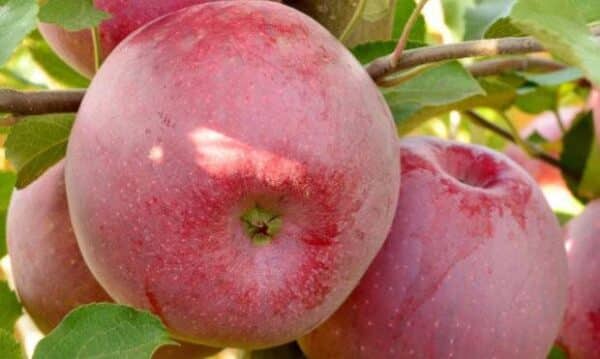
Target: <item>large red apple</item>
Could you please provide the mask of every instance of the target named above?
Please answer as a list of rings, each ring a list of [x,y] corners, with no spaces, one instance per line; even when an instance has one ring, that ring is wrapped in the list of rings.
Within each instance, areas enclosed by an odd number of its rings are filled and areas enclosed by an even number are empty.
[[[543,358],[548,352],[558,332],[565,305],[567,274],[565,252],[558,223],[532,179],[521,169],[503,155],[482,147],[430,138],[410,138],[402,141],[401,152],[403,175],[396,216],[386,243],[353,293],[341,308],[319,328],[299,341],[308,358]]]
[[[600,199],[588,204],[583,213],[576,217],[567,224],[565,232],[569,271],[569,299],[566,313],[559,341],[569,353],[571,359],[600,358]]]
[[[192,5],[206,2],[211,0],[93,0],[94,6],[111,14],[111,18],[101,23],[99,30],[102,57],[106,57],[119,43],[131,33],[143,25],[160,16]],[[41,33],[58,55],[70,65],[83,74],[90,77],[95,73],[94,53],[91,34],[89,30],[70,32],[56,25],[41,23],[39,27]]]
[[[16,289],[25,308],[41,331],[48,334],[70,311],[83,304],[112,301],[90,272],[83,259],[73,232],[68,211],[64,180],[64,163],[61,162],[50,169],[40,178],[23,190],[15,191],[12,197],[7,221],[8,243]],[[182,343],[178,346],[166,346],[159,349],[152,358],[156,359],[183,359],[202,358],[218,351],[220,349]]]
[[[360,64],[330,33],[304,14],[279,4],[260,1],[214,2],[192,7],[154,21],[124,41],[110,56],[92,82],[81,107],[69,143],[66,172],[68,198],[74,226],[83,255],[97,279],[116,301],[154,311],[178,338],[211,345],[257,348],[286,343],[308,332],[334,312],[354,288],[385,240],[393,219],[400,179],[397,141],[391,114],[378,90]]]

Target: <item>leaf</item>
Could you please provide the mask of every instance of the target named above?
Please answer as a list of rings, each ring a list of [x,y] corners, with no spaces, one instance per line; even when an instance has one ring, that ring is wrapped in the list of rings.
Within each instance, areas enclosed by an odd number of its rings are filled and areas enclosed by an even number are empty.
[[[150,313],[119,305],[106,303],[101,303],[82,306],[72,311],[50,334],[40,341],[33,355],[33,359],[85,359],[89,358],[120,359],[136,359],[149,358],[156,349],[162,346],[176,343],[169,339],[167,332],[159,319]]]
[[[464,35],[465,31],[465,14],[468,8],[474,6],[474,0],[442,0],[443,11],[444,17],[444,21],[450,30],[454,33],[457,38],[462,39]]]
[[[392,39],[399,39],[409,18],[416,8],[416,5],[413,0],[398,0],[395,7],[394,22],[392,30]],[[424,16],[420,14],[409,35],[409,39],[416,42],[425,43],[425,38],[426,30]]]
[[[20,344],[16,341],[14,337],[11,333],[4,330],[0,329],[0,354],[3,359],[24,359],[25,357],[22,351]]]
[[[572,2],[582,15],[583,14],[587,23],[591,23],[600,21],[600,2],[596,0],[572,0]]]
[[[482,39],[487,29],[499,19],[508,15],[515,0],[481,0],[473,7],[467,9],[465,16],[465,34],[464,38],[467,40]]]
[[[249,359],[304,359],[305,357],[296,342],[272,348],[265,349],[261,350],[252,351]]]
[[[554,213],[558,220],[561,226],[564,225],[570,221],[574,216],[572,213],[568,213],[560,211],[554,211]],[[554,358],[553,356],[549,356],[548,358]],[[552,350],[554,351],[553,352],[558,349],[556,348]],[[555,357],[558,358],[560,357]]]
[[[484,34],[484,38],[492,38],[515,37],[521,37],[526,35],[520,30],[512,24],[509,17],[502,17],[496,21],[491,25],[487,28]]]
[[[36,179],[50,167],[62,159],[65,155],[68,139],[74,120],[74,114],[58,114],[54,115],[30,116],[14,125],[6,141],[6,155],[17,171],[16,187],[20,189],[25,187]]]
[[[400,85],[384,92],[387,103],[391,109],[399,129],[413,128],[418,125],[417,121],[407,122],[420,111],[430,106],[442,106],[457,102],[466,98],[485,93],[479,84],[463,66],[458,61],[452,61],[444,64],[431,67]]]
[[[567,63],[581,69],[591,81],[597,85],[600,84],[600,46],[587,28],[585,19],[572,4],[569,0],[518,0],[510,13],[511,23],[524,32],[533,36],[543,44],[553,55]]]
[[[38,6],[36,0],[0,0],[0,65],[4,64],[17,46],[23,39],[30,32],[36,27],[37,23]]]
[[[70,31],[75,31],[98,26],[104,20],[110,18],[110,14],[95,8],[92,0],[48,0],[39,11],[39,17],[40,21],[59,25]]]
[[[558,346],[555,345],[552,349],[550,353],[548,355],[547,359],[568,359],[568,355],[565,350],[564,350]]]
[[[351,51],[354,55],[362,64],[366,64],[374,60],[379,57],[387,55],[393,52],[398,42],[390,39],[389,41],[375,41],[362,44],[358,45],[351,49]],[[424,46],[426,44],[409,41],[406,46],[406,49],[410,49]]]
[[[563,137],[563,148],[560,158],[560,162],[563,174],[570,190],[576,197],[584,202],[597,197],[600,193],[600,183],[595,176],[597,176],[600,165],[600,155],[598,147],[599,146],[594,137],[594,126],[592,112],[587,112],[577,118],[572,126]]]
[[[385,17],[388,12],[390,8],[390,4],[391,0],[365,0],[366,4],[362,14],[362,18],[367,21],[371,22],[375,22]]]
[[[569,82],[575,81],[580,79],[584,76],[580,69],[574,67],[570,67],[561,70],[548,73],[537,74],[525,73],[519,73],[520,76],[524,78],[528,81],[537,85],[542,86],[557,86]]]
[[[11,172],[0,172],[0,259],[7,254],[6,237],[6,221],[7,211],[12,193],[16,180],[16,175]]]
[[[22,312],[21,304],[19,302],[14,292],[9,288],[8,283],[4,281],[0,281],[0,330],[4,330],[10,333],[13,332],[15,323],[17,319],[21,316]]]
[[[445,114],[453,110],[462,111],[479,107],[505,108],[511,105],[516,97],[516,90],[512,87],[502,82],[482,79],[479,83],[486,93],[465,98],[459,101],[448,103],[444,105],[419,107],[418,104],[403,104],[399,106],[390,106],[400,135],[406,134],[417,127],[425,121],[431,118]]]
[[[518,95],[515,104],[519,109],[527,113],[535,114],[554,109],[558,107],[558,97],[557,90],[554,88],[533,86],[518,89]]]

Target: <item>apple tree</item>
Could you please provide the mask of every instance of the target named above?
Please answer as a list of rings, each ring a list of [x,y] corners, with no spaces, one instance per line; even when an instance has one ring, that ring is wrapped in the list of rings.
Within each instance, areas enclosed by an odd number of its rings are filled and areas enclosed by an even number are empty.
[[[511,353],[513,357],[589,358],[600,357],[600,167],[600,5],[597,0],[355,0],[223,1],[197,0],[0,0],[0,358],[271,358],[470,357],[484,353]],[[496,227],[540,246],[519,246],[504,238],[491,250],[465,254],[458,249],[477,246]],[[482,272],[502,274],[502,283],[480,291],[466,284]],[[437,202],[449,178],[456,182],[448,193],[467,190],[473,202]],[[381,279],[402,265],[405,272],[386,282]],[[412,246],[418,233],[428,232],[423,245]],[[421,322],[403,314],[423,309]],[[387,326],[376,324],[375,316],[390,318]],[[495,186],[505,197],[484,194]],[[393,235],[409,238],[404,242],[389,243]],[[441,295],[442,291],[461,292],[465,297]],[[522,229],[531,217],[538,227]],[[444,174],[429,178],[420,171]]]

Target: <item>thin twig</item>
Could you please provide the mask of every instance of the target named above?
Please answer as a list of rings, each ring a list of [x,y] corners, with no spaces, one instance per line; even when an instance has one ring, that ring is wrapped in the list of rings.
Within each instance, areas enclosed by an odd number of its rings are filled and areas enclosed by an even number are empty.
[[[566,129],[564,124],[562,116],[559,109],[558,108],[554,108],[552,112],[553,112],[559,128],[561,132],[561,135],[564,135],[566,133]]]
[[[466,67],[474,77],[479,77],[497,75],[510,71],[523,71],[528,70],[532,71],[536,70],[547,72],[565,69],[567,66],[561,63],[551,60],[533,57],[508,57],[510,58],[505,58],[486,60],[474,63]]]
[[[397,64],[402,55],[407,44],[412,30],[416,23],[421,13],[423,8],[428,0],[419,0],[418,4],[411,14],[404,27],[401,35],[394,51],[390,56],[390,67],[396,67]]]
[[[505,139],[514,143],[517,143],[517,139],[508,131],[487,120],[473,111],[470,110],[463,113],[475,124],[479,126],[487,129],[495,133],[501,137]],[[566,172],[563,168],[559,160],[547,153],[532,144],[528,143],[532,150],[531,156],[536,158]]]
[[[8,89],[0,89],[0,112],[5,113],[10,113],[14,115],[34,115],[52,113],[62,113],[77,112],[80,104],[85,92],[83,90],[61,91],[44,91],[24,92]]]
[[[357,7],[352,17],[339,37],[339,42],[344,42],[346,39],[352,32],[355,27],[359,21],[365,9],[368,0],[359,0]]]

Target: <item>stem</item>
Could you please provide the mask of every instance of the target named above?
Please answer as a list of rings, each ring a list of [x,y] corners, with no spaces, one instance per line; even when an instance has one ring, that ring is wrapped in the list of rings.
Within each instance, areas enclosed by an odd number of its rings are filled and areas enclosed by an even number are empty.
[[[407,44],[412,30],[417,21],[419,16],[428,0],[419,0],[418,4],[411,14],[404,27],[400,38],[394,51],[390,56],[390,66],[395,67],[402,55]]]
[[[44,91],[24,92],[8,89],[0,89],[0,112],[7,113],[11,113],[15,115],[35,115],[51,113],[62,113],[77,112],[82,99],[84,95],[84,90],[56,91]]]
[[[566,133],[566,129],[564,125],[564,123],[562,117],[558,108],[552,109],[555,116],[557,123],[562,135],[563,135]]]
[[[359,0],[356,10],[352,17],[339,37],[339,42],[344,42],[346,39],[352,32],[355,27],[358,23],[363,13],[366,6],[367,0]]]
[[[377,85],[381,87],[393,87],[401,84],[406,82],[419,75],[434,65],[424,65],[406,71],[393,77],[389,78],[382,79],[381,81],[377,82]]]
[[[94,54],[94,63],[96,72],[97,72],[101,65],[102,60],[101,56],[102,56],[101,52],[100,39],[98,27],[92,27],[91,29],[92,35],[92,39]]]
[[[527,153],[532,156],[534,155],[535,151],[521,136],[518,129],[514,125],[510,119],[505,113],[501,111],[496,111],[503,120],[509,129],[509,133],[513,136],[513,141]]]

